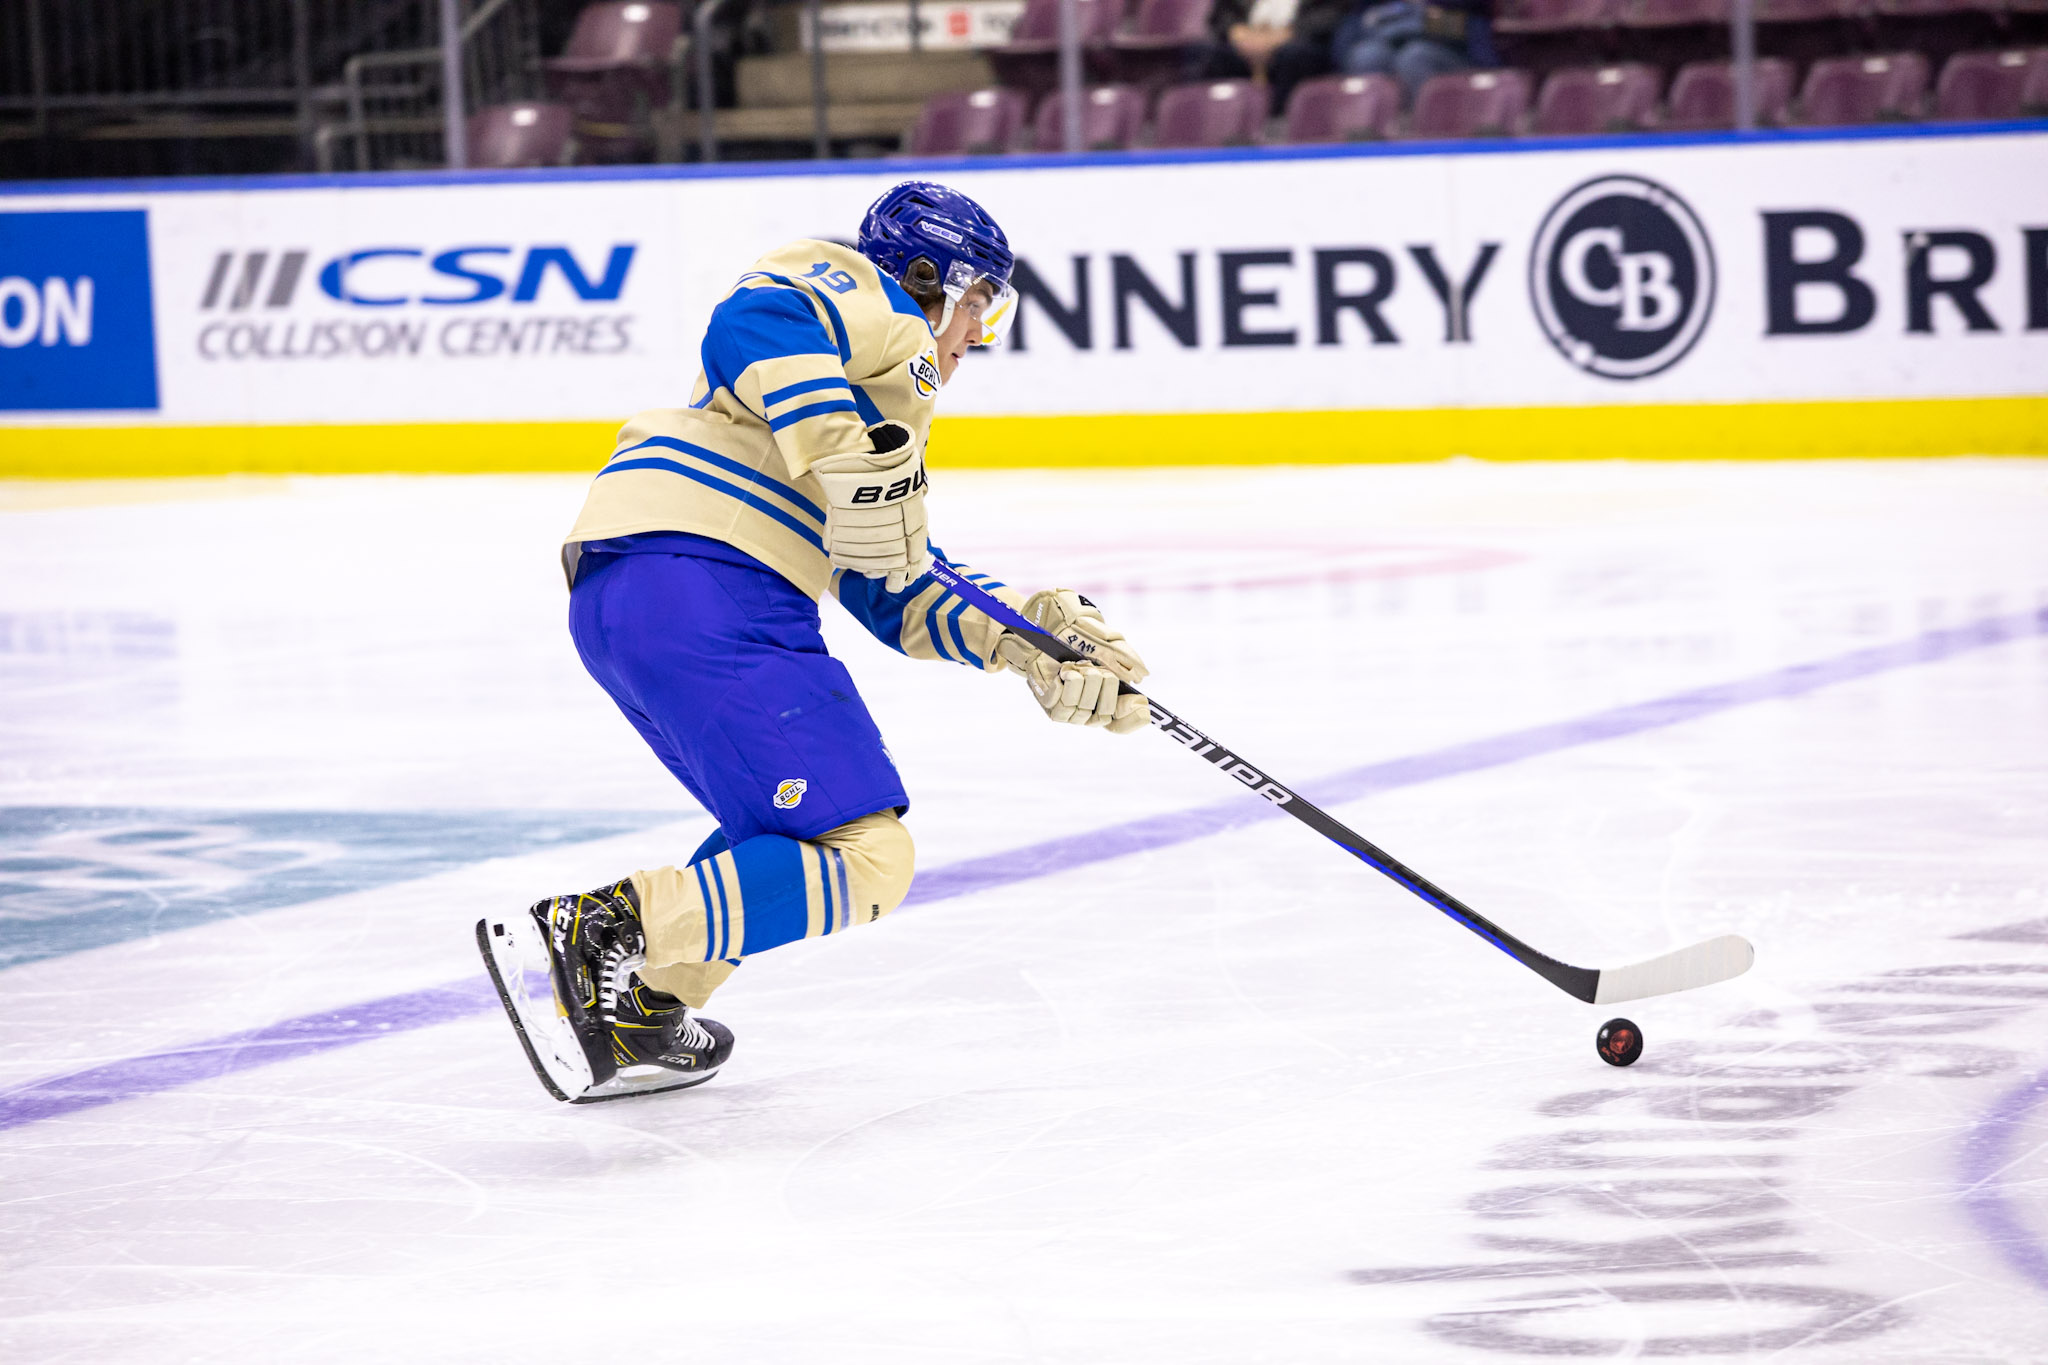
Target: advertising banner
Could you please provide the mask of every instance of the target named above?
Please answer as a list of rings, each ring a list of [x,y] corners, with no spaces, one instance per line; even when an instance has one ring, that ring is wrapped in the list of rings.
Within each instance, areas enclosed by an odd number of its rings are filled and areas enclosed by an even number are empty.
[[[438,427],[442,450],[521,447],[507,424],[616,424],[639,409],[687,402],[707,314],[758,254],[794,237],[852,238],[865,205],[897,179],[939,177],[977,197],[1002,222],[1019,254],[1020,317],[1006,347],[969,357],[940,408],[994,462],[1022,462],[1053,433],[1102,459],[1230,458],[1223,447],[1264,432],[1279,459],[1371,458],[1377,455],[1661,453],[1605,446],[1671,438],[1674,453],[1696,453],[1703,411],[1720,441],[1834,454],[1889,431],[1910,451],[2048,452],[2048,130],[1873,137],[1633,140],[1475,152],[1390,148],[754,168],[733,175],[654,167],[640,179],[572,172],[450,179],[351,177],[290,186],[0,195],[0,445],[28,451],[33,431],[103,428]]]
[[[967,50],[983,49],[1008,42],[1025,0],[958,0],[957,4],[931,0],[917,6],[917,46],[926,50],[946,49]],[[912,50],[912,9],[907,0],[844,0],[819,8],[823,50],[827,52],[900,52]],[[811,15],[807,9],[799,18],[799,48],[808,52],[812,46]]]

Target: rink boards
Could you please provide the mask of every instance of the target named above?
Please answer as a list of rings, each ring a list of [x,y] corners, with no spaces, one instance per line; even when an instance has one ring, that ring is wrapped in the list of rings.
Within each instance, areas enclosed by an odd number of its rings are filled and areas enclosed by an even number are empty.
[[[761,249],[797,236],[848,236],[877,192],[908,175],[945,179],[986,203],[1019,247],[1020,318],[1010,346],[972,359],[944,396],[935,457],[950,465],[1289,463],[1429,458],[2048,454],[2048,132],[2040,123],[1936,129],[1513,142],[1482,150],[1411,145],[1042,158],[84,184],[0,191],[0,474],[579,469],[598,463],[625,415],[686,400],[707,313]]]

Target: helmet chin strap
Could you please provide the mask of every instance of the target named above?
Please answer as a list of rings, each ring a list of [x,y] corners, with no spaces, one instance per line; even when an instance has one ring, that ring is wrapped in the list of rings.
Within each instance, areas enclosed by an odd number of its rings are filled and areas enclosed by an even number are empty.
[[[955,312],[957,301],[950,296],[946,294],[940,319],[934,331],[936,336],[945,333]]]

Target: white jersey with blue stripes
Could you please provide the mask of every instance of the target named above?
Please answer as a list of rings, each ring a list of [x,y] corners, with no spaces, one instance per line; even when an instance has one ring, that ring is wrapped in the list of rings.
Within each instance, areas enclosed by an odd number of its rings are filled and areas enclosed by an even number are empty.
[[[940,380],[934,336],[922,307],[859,253],[830,242],[802,239],[761,257],[713,312],[701,350],[703,367],[688,407],[641,412],[623,426],[611,457],[599,472],[562,553],[572,583],[582,544],[661,531],[683,531],[729,544],[765,564],[814,598],[831,588],[849,610],[882,640],[912,657],[945,659],[993,671],[999,627],[926,576],[891,595],[880,581],[833,572],[826,553],[826,503],[811,465],[828,456],[871,450],[865,429],[886,418],[906,424],[920,443],[927,439]]]

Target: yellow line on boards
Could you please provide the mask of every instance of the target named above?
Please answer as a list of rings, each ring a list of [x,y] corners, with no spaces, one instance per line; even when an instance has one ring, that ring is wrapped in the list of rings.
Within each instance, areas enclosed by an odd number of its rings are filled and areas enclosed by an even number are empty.
[[[0,476],[61,477],[140,477],[264,473],[449,473],[595,471],[612,452],[619,422],[256,426],[0,427]]]
[[[1963,455],[2048,456],[2048,396],[2039,397],[1894,401],[1027,417],[942,417],[935,423],[931,458],[936,465],[998,467],[1286,464],[1424,461],[1463,455],[1491,460],[1888,458]]]
[[[1432,460],[1462,455],[1486,459],[1775,459],[1973,455],[2048,456],[2048,396],[1839,402],[1244,413],[943,417],[934,426],[932,460],[939,468],[1289,464]],[[607,422],[359,425],[39,427],[0,426],[0,477],[154,477],[251,473],[382,473],[595,472],[613,448],[618,424]]]

